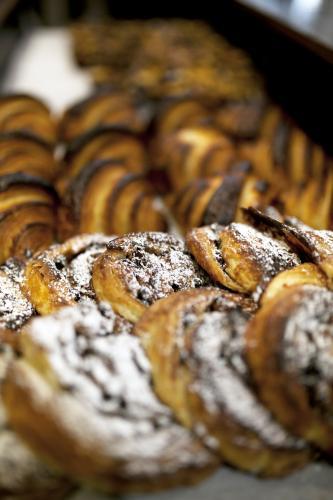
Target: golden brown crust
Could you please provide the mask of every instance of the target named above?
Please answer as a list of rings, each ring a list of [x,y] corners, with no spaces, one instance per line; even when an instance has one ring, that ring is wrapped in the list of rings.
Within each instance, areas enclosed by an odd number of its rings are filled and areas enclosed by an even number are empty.
[[[105,89],[96,92],[88,98],[83,100],[66,110],[60,122],[60,136],[65,142],[69,142],[78,137],[101,127],[105,127],[137,133],[143,133],[147,128],[151,120],[153,111],[152,104],[141,96],[118,89]]]
[[[191,428],[208,444],[220,452],[223,458],[234,466],[260,475],[279,476],[304,465],[309,458],[305,445],[285,432],[261,404],[252,390],[246,366],[243,359],[243,334],[253,306],[249,300],[233,294],[214,289],[203,289],[180,292],[157,302],[144,314],[135,327],[135,333],[141,337],[152,364],[154,385],[158,394],[173,410],[183,424]]]
[[[54,180],[58,174],[60,169],[59,165],[55,160],[53,156],[52,150],[36,139],[28,138],[22,133],[13,132],[8,134],[0,134],[0,176],[9,174],[20,173],[28,174],[42,178],[50,182]]]
[[[22,132],[27,135],[32,137],[36,137],[44,141],[45,143],[54,145],[57,139],[57,129],[55,121],[53,120],[47,107],[40,100],[28,95],[20,94],[14,94],[0,97],[0,133],[15,132]]]
[[[84,299],[94,299],[95,295],[90,283],[92,266],[95,260],[106,248],[107,243],[112,238],[98,234],[82,235],[74,237],[61,244],[54,245],[30,259],[25,267],[23,286],[26,294],[40,315],[49,314],[66,305],[72,305]]]
[[[55,315],[39,319],[31,324],[25,335],[23,343],[24,359],[12,364],[6,379],[4,390],[4,398],[10,421],[19,434],[34,450],[78,480],[112,492],[152,491],[181,484],[195,483],[213,471],[217,464],[217,458],[202,446],[189,432],[174,421],[171,413],[156,397],[151,388],[149,364],[137,338],[130,335],[128,323],[115,316],[111,309],[86,304],[72,308],[64,308]]]
[[[0,235],[2,243],[0,250],[0,263],[4,262],[11,257],[17,257],[23,260],[30,256],[36,251],[47,247],[55,240],[56,226],[56,207],[57,199],[56,194],[51,185],[42,179],[27,174],[17,173],[3,176],[0,179]]]
[[[328,452],[333,451],[332,403],[333,399],[332,342],[332,315],[333,293],[323,288],[310,285],[292,287],[272,300],[265,303],[250,323],[246,333],[247,359],[256,384],[256,388],[262,401],[285,427],[295,434],[313,443]]]
[[[230,169],[236,158],[236,151],[234,146],[228,138],[212,127],[197,126],[190,128],[183,128],[170,135],[166,135],[160,143],[160,148],[158,152],[160,162],[162,162],[166,165],[168,174],[173,188],[177,190],[182,188],[190,181],[197,178],[210,177],[217,174],[222,174]]]
[[[109,243],[107,251],[99,257],[94,265],[92,281],[98,300],[111,302],[113,309],[130,321],[135,322],[143,313],[147,307],[157,300],[179,290],[204,286],[210,283],[207,275],[201,270],[185,248],[184,243],[173,236],[163,233],[151,232],[149,233],[136,233],[117,238]]]
[[[135,231],[154,230],[161,231],[166,230],[167,224],[161,208],[157,203],[157,199],[151,186],[143,175],[129,172],[118,160],[109,160],[96,160],[84,166],[68,186],[63,198],[63,202],[60,208],[59,229],[60,239],[65,238],[74,234],[99,232],[107,234],[124,234]]]

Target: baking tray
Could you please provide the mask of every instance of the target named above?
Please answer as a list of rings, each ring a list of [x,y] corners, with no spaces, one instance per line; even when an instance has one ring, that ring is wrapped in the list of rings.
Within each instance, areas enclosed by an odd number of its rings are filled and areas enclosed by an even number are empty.
[[[72,57],[70,37],[66,29],[60,28],[45,28],[32,31],[21,38],[12,55],[11,62],[2,83],[2,91],[9,92],[26,92],[34,94],[44,99],[54,112],[59,113],[67,106],[89,94],[92,88],[92,83],[88,75],[76,66]],[[202,500],[333,500],[333,468],[325,463],[313,463],[302,470],[283,479],[273,480],[262,480],[231,469],[225,466],[221,467],[213,476],[195,487],[181,488],[170,490],[156,494],[142,494],[126,496],[111,496],[84,489],[80,490],[70,497],[70,500]]]

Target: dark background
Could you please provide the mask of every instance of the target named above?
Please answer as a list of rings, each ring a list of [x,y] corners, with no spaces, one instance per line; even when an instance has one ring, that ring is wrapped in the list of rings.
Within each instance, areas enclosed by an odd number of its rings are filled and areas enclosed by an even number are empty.
[[[232,42],[248,51],[252,57],[256,66],[264,75],[269,93],[316,141],[322,143],[333,155],[333,127],[331,123],[333,112],[333,65],[324,57],[285,32],[278,29],[264,18],[240,6],[232,0],[206,1],[191,5],[179,2],[152,3],[147,1],[131,2],[112,0],[86,0],[82,1],[52,0],[1,0],[0,6],[1,40],[1,69],[3,73],[17,39],[28,30],[40,26],[50,26],[65,25],[75,19],[103,21],[109,16],[117,18],[183,17],[205,20]]]

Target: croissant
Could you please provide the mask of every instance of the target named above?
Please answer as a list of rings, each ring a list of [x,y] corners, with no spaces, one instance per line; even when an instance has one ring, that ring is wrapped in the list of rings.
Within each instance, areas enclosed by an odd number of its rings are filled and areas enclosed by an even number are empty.
[[[98,300],[110,302],[115,311],[130,321],[135,322],[152,303],[178,290],[203,286],[209,283],[207,275],[199,268],[186,249],[182,241],[168,234],[156,232],[148,232],[146,233],[134,233],[117,238],[109,243],[106,251],[96,261],[93,267],[92,281]]]
[[[1,398],[0,401],[0,492],[2,498],[11,499],[18,499],[41,500],[47,498],[51,500],[61,500],[73,490],[73,484],[63,476],[57,474],[52,471],[29,450],[9,426],[5,416],[5,409]],[[9,364],[14,357],[8,348],[1,346],[0,353],[0,384],[1,388]]]
[[[142,134],[146,131],[152,118],[153,108],[151,103],[141,95],[114,89],[101,89],[86,99],[83,100],[71,107],[65,112],[60,122],[59,128],[61,139],[65,142],[69,142],[83,135],[102,127]]]
[[[60,239],[65,239],[75,234],[100,232],[107,234],[122,234],[134,231],[147,230],[166,230],[167,224],[162,208],[158,203],[152,187],[143,174],[130,173],[118,160],[107,159],[93,161],[85,165],[67,187],[67,191],[63,195],[63,201],[59,211],[59,231]]]
[[[39,139],[47,144],[54,145],[57,139],[57,127],[55,122],[51,116],[48,108],[38,98],[23,94],[14,94],[0,97],[0,133],[15,132],[22,132],[28,137]]]
[[[207,178],[196,179],[188,183],[185,187],[168,198],[170,208],[178,223],[184,231],[212,223],[226,225],[234,220],[243,221],[243,214],[240,208],[249,206],[264,207],[273,203],[276,197],[276,186],[271,185],[252,174],[249,164],[242,162],[233,165],[232,169],[227,173]]]
[[[332,363],[333,342],[331,333],[333,293],[324,288],[306,284],[288,288],[284,294],[278,294],[275,299],[266,302],[251,322],[246,333],[246,349],[248,362],[260,397],[278,421],[292,433],[303,438],[332,454],[333,446],[332,405],[333,398]]]
[[[37,138],[32,138],[21,132],[0,133],[0,176],[11,174],[19,173],[28,174],[42,178],[51,183],[57,176],[60,170],[59,163],[55,161],[52,150]]]
[[[106,249],[106,243],[112,238],[96,234],[91,235],[82,235],[71,238],[61,244],[56,244],[37,254],[26,263],[21,287],[39,314],[49,314],[66,305],[72,305],[84,299],[95,299],[95,294],[90,283],[92,266],[97,257]]]
[[[218,463],[216,456],[208,450],[193,435],[174,420],[171,412],[156,397],[151,387],[151,378],[149,365],[138,339],[130,335],[131,325],[115,315],[109,307],[85,303],[77,306],[62,309],[49,317],[36,319],[26,330],[22,340],[23,358],[10,366],[3,389],[4,400],[11,424],[15,430],[37,453],[42,455],[64,472],[82,482],[93,484],[111,492],[152,491],[181,484],[196,483],[214,470]]]
[[[303,466],[309,459],[309,453],[304,442],[288,434],[271,416],[252,391],[247,368],[243,358],[245,328],[254,307],[249,300],[229,293],[211,289],[202,290],[198,289],[177,293],[155,303],[141,318],[135,328],[135,334],[142,336],[147,353],[152,363],[152,371],[155,389],[163,401],[170,406],[183,424],[191,429],[222,454],[223,458],[234,466],[265,476],[279,476]]]
[[[0,250],[0,263],[4,262],[10,257],[16,257],[24,259],[28,257],[37,250],[48,247],[55,239],[56,233],[56,214],[55,210],[57,201],[56,193],[51,185],[41,178],[23,173],[15,173],[6,175],[0,177],[0,236],[2,243]]]

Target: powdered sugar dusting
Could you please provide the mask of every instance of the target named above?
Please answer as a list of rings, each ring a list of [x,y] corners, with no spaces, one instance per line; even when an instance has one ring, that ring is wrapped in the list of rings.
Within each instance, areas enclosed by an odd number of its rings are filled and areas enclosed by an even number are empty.
[[[333,394],[332,386],[333,382],[333,292],[314,286],[306,285],[295,291],[290,299],[293,304],[292,312],[288,318],[284,335],[283,364],[285,369],[300,379],[301,383],[307,387],[320,405],[331,405]]]
[[[26,322],[34,313],[34,309],[32,305],[25,297],[22,292],[18,283],[11,278],[11,273],[7,274],[2,266],[0,269],[0,328],[7,328],[12,330],[16,330],[22,327]]]
[[[76,306],[64,308],[51,316],[38,318],[30,324],[27,334],[35,346],[43,351],[56,378],[63,392],[73,400],[80,402],[84,417],[81,419],[79,439],[91,439],[91,434],[82,436],[82,427],[96,425],[95,432],[99,436],[104,436],[102,446],[116,460],[122,460],[113,471],[116,475],[120,466],[122,474],[137,475],[150,475],[175,473],[180,469],[203,466],[212,460],[211,455],[191,436],[190,432],[175,423],[169,409],[158,400],[151,386],[150,365],[137,337],[130,335],[132,325],[115,314],[109,305],[86,302]],[[78,431],[77,422],[73,418],[75,407],[61,409],[61,414],[71,428],[74,437]],[[93,448],[97,444],[92,442]]]
[[[195,380],[191,387],[202,399],[209,413],[217,414],[221,411],[227,414],[242,427],[253,432],[268,445],[280,448],[303,447],[304,443],[289,435],[273,418],[269,412],[260,402],[248,384],[249,380],[248,369],[243,357],[244,347],[244,332],[249,316],[238,307],[220,302],[216,310],[206,312],[197,320],[197,324],[190,327],[193,331],[191,355],[189,362]],[[245,446],[253,446],[253,442],[248,442]]]
[[[183,242],[172,236],[165,233],[148,232],[146,233],[134,233],[114,240],[109,243],[108,249],[123,253],[117,262],[117,267],[131,295],[148,305],[176,291],[210,285],[209,277],[199,267],[187,251]]]

